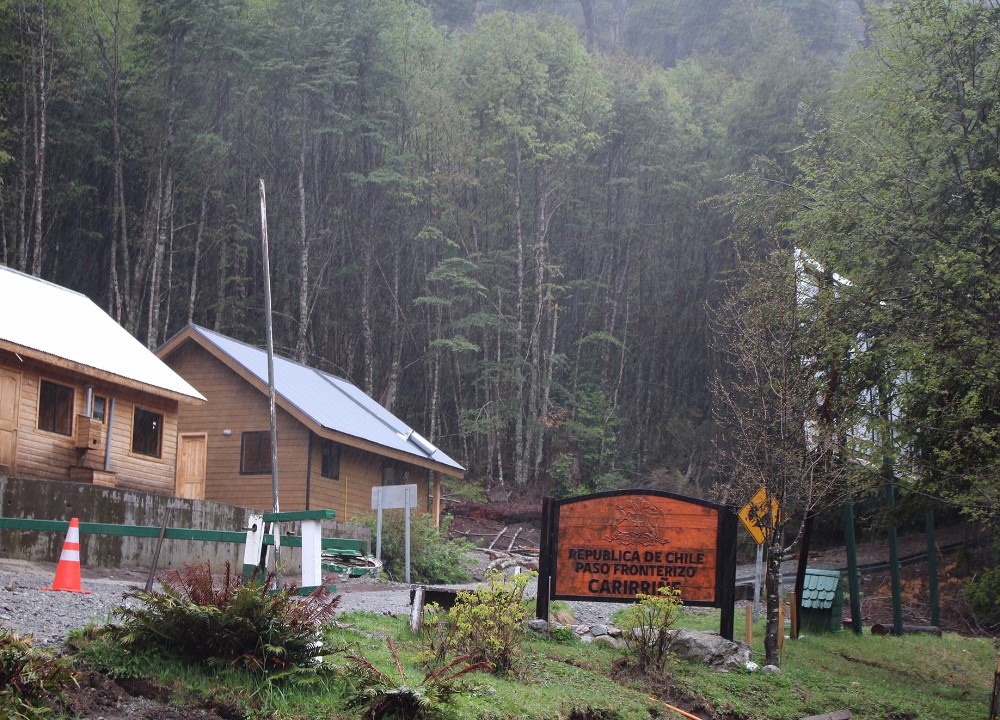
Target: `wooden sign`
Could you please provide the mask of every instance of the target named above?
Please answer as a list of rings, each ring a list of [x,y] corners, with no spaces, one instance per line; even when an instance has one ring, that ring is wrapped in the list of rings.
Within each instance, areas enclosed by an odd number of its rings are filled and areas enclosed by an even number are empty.
[[[722,634],[732,640],[735,586],[736,516],[732,508],[668,493],[626,490],[595,494],[557,501],[547,498],[543,507],[543,533],[539,572],[539,618],[549,602],[540,600],[548,586],[547,599],[635,602],[637,594],[655,595],[662,586],[679,590],[685,605],[722,607],[723,611]]]

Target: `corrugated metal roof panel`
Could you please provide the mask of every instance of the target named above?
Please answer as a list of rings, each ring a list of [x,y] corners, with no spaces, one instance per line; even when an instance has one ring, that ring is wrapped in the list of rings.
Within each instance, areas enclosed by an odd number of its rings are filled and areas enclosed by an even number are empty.
[[[0,265],[0,338],[10,343],[146,385],[202,400],[202,395],[130,334],[85,295]]]
[[[460,471],[465,469],[446,454],[422,440],[414,430],[349,381],[280,356],[274,355],[275,392],[321,427],[372,442],[384,447],[437,462]],[[194,330],[266,385],[268,381],[266,351],[199,326],[192,326]]]

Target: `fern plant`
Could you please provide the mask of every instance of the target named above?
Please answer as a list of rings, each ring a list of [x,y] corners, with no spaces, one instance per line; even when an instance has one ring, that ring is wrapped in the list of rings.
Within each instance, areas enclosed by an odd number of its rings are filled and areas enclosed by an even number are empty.
[[[313,658],[325,652],[321,628],[333,615],[340,598],[321,587],[305,598],[296,595],[294,585],[272,590],[273,575],[263,581],[253,578],[247,581],[232,572],[227,562],[221,586],[217,588],[207,563],[164,572],[162,591],[132,590],[125,594],[126,599],[137,603],[124,605],[115,611],[116,622],[109,626],[108,632],[112,639],[127,647],[156,649],[196,663],[243,668],[256,673],[273,673],[312,664]]]
[[[46,650],[32,647],[31,636],[21,636],[0,627],[0,717],[22,720],[34,720],[52,715],[52,705],[65,699],[65,690],[75,683],[75,676],[67,661]]]
[[[488,662],[471,663],[468,656],[459,657],[444,666],[428,671],[420,681],[413,682],[407,677],[392,639],[388,638],[387,643],[395,664],[396,674],[383,672],[365,658],[353,655],[348,656],[347,676],[351,686],[351,694],[348,700],[348,706],[366,720],[428,720],[440,714],[441,706],[447,703],[457,694],[468,691],[468,687],[460,682],[460,678],[472,672],[493,669]]]

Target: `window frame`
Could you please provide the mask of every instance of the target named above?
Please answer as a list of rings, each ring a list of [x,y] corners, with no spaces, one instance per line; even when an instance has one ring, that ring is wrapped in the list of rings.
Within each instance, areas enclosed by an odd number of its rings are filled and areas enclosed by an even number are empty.
[[[63,437],[74,437],[74,423],[76,396],[76,391],[74,387],[44,378],[39,378],[38,402],[36,410],[36,427],[39,431],[54,434]],[[60,403],[60,397],[42,399],[47,386],[67,391],[69,395],[69,402],[63,420],[68,420],[68,431],[64,432],[58,429],[58,407]],[[55,407],[50,408],[52,412],[52,427],[43,426],[43,407],[50,405],[54,399]]]
[[[245,431],[241,433],[240,468],[240,475],[263,475],[272,473],[271,450],[271,436],[269,430],[263,431]],[[257,469],[247,469],[247,440],[252,437],[257,437]]]
[[[108,398],[103,395],[99,395],[95,394],[92,399],[91,416],[94,419],[102,423],[106,422],[108,407]],[[100,411],[97,410],[99,402],[101,406]]]
[[[130,453],[139,456],[158,460],[163,458],[164,423],[165,419],[164,413],[134,404],[131,428],[132,435],[129,444]],[[146,452],[146,448],[137,448],[136,442],[139,437],[146,437],[149,433],[138,433],[137,430],[140,412],[158,418],[158,427],[156,427],[156,454]]]
[[[340,480],[342,453],[341,445],[335,441],[325,438],[321,438],[320,447],[320,475],[324,478],[334,480]],[[333,465],[332,471],[329,465]]]

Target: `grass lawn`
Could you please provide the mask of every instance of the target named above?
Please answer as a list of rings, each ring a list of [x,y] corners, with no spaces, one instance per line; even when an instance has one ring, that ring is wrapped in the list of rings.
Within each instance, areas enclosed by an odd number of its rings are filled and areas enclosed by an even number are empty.
[[[502,679],[480,672],[466,677],[475,689],[456,698],[448,707],[444,719],[644,720],[681,717],[664,707],[663,700],[728,720],[790,720],[840,709],[850,710],[853,718],[865,720],[965,720],[988,717],[988,704],[998,652],[991,640],[966,638],[948,633],[942,639],[927,635],[884,637],[844,633],[807,637],[785,643],[779,676],[741,671],[724,674],[678,661],[669,665],[669,677],[639,678],[616,675],[622,652],[600,644],[585,644],[576,639],[528,639],[525,648],[525,670],[520,680]],[[336,672],[311,684],[299,685],[254,681],[246,673],[206,671],[178,664],[130,658],[130,674],[151,679],[173,690],[176,703],[203,704],[209,699],[240,708],[248,718],[350,718],[345,705],[346,684]],[[418,684],[423,679],[429,641],[410,632],[406,618],[356,612],[337,616],[342,627],[333,633],[338,652],[329,659],[341,669],[349,663],[348,655],[362,656],[388,675],[400,675],[385,639],[394,639],[407,682]],[[718,629],[717,611],[685,611],[680,624],[705,629]],[[761,661],[763,621],[755,626],[754,660]]]
[[[741,672],[721,674],[680,662],[672,671],[678,688],[715,708],[719,717],[770,720],[794,719],[844,709],[850,710],[853,718],[879,720],[965,720],[987,716],[998,649],[988,638],[966,638],[949,632],[940,638],[925,634],[891,637],[872,636],[867,630],[860,637],[848,631],[833,634],[802,636],[796,641],[786,639],[781,656],[781,675]],[[718,611],[685,613],[680,624],[698,629],[718,629]],[[755,661],[763,665],[764,620],[755,623],[752,647]]]

